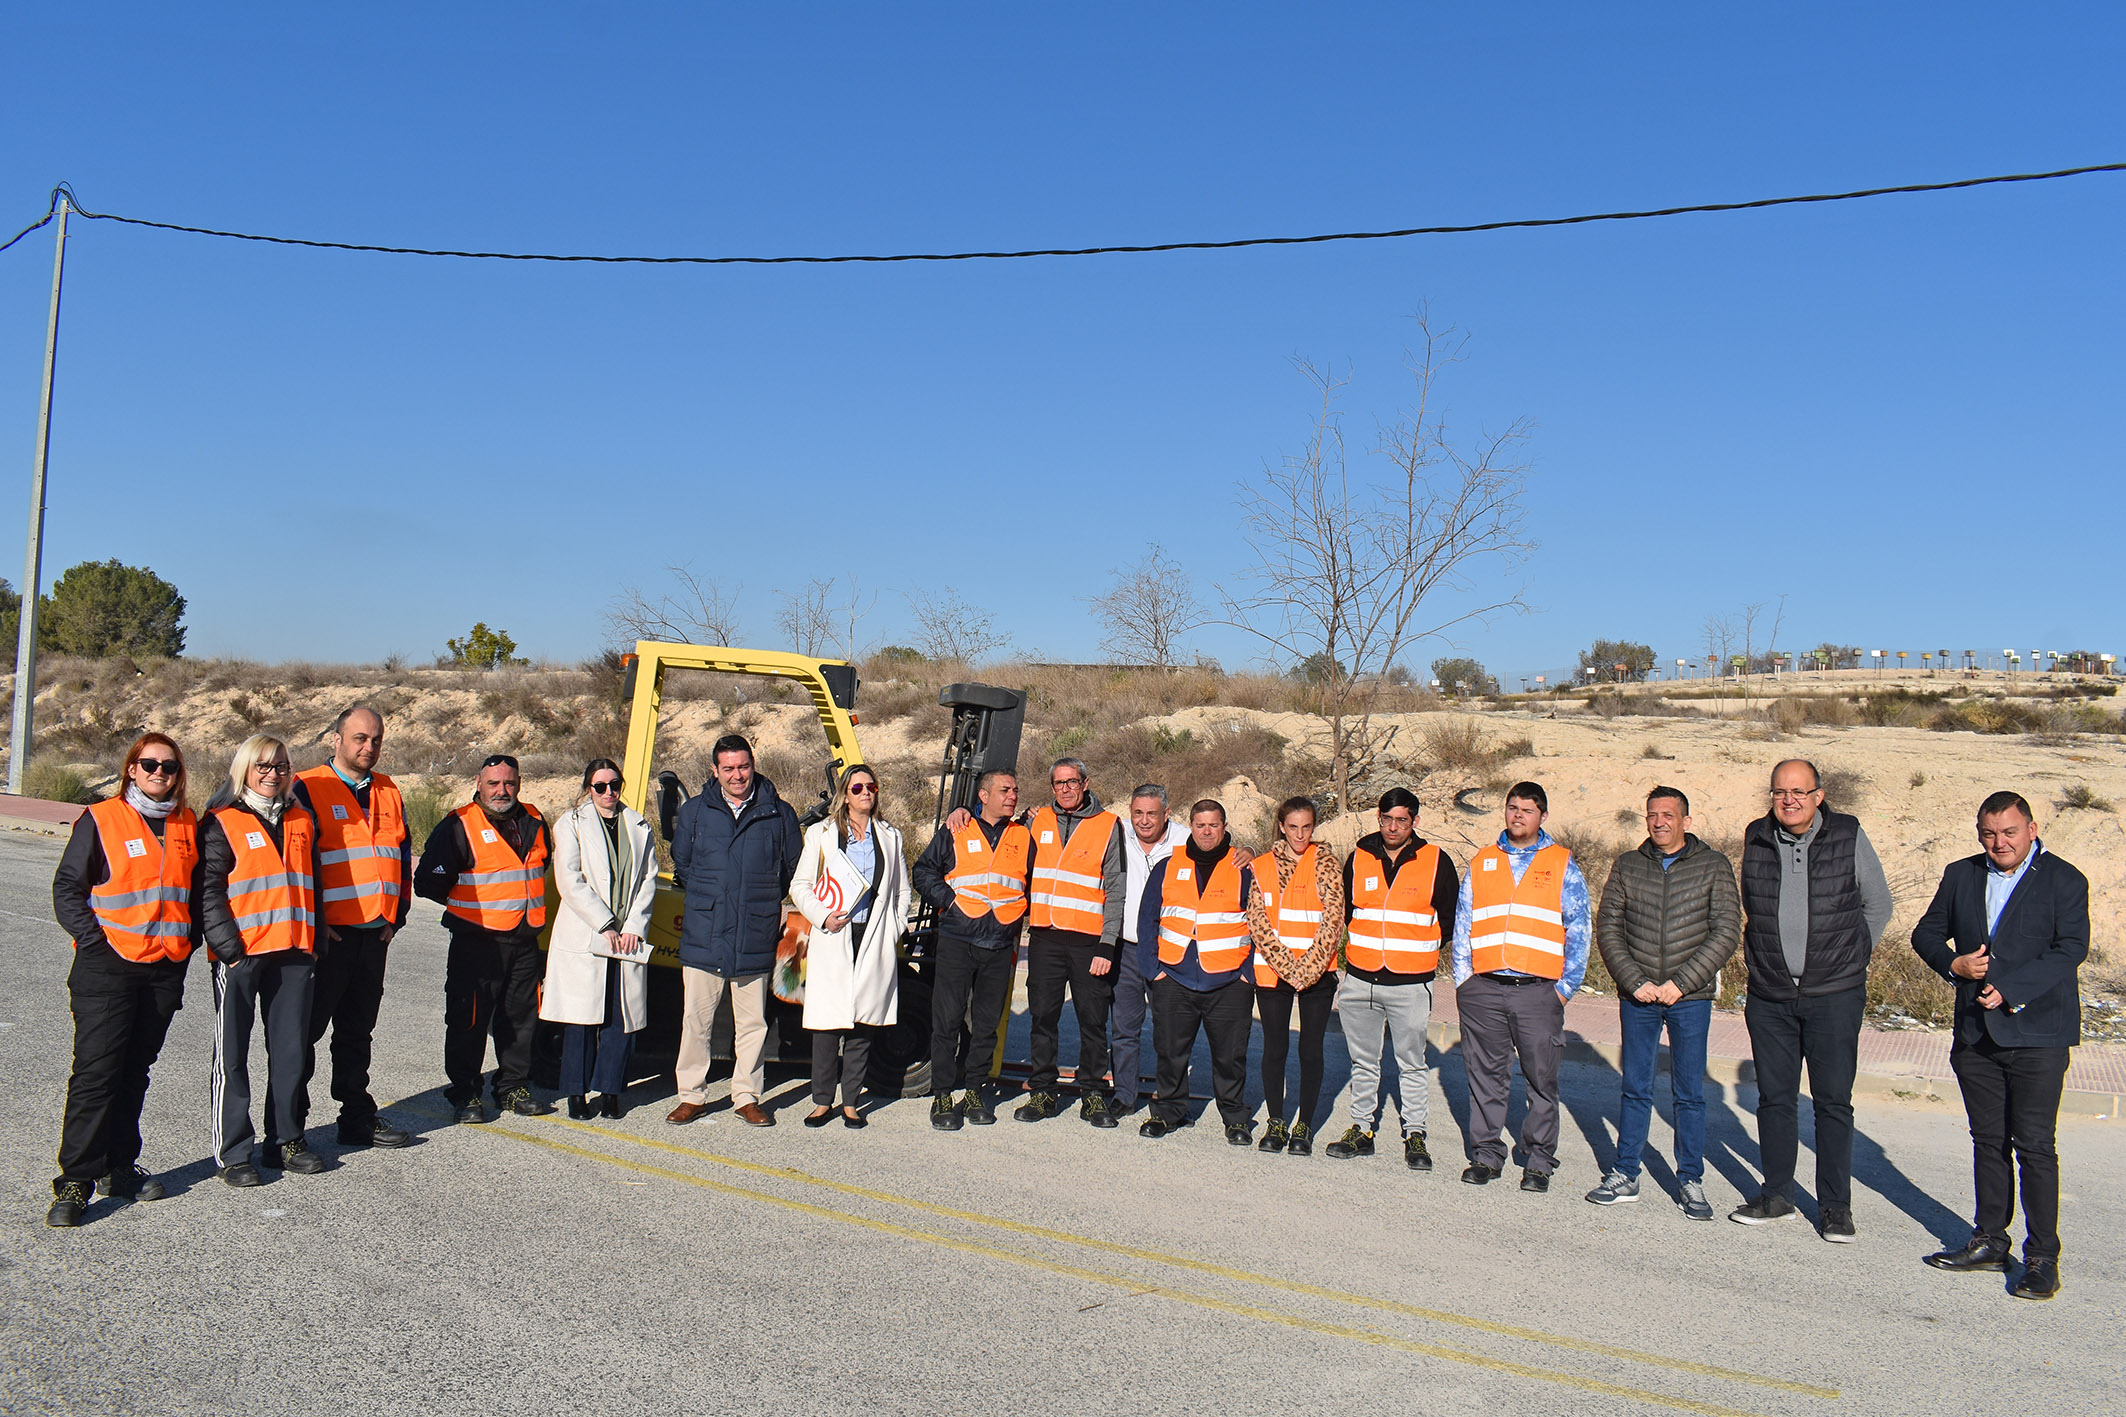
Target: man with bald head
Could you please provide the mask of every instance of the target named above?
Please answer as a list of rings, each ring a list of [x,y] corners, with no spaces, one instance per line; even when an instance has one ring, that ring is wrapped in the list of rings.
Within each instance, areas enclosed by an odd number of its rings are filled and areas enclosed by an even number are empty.
[[[1768,812],[1745,829],[1741,879],[1748,989],[1745,1019],[1751,1041],[1758,1091],[1757,1121],[1764,1178],[1760,1195],[1730,1213],[1736,1223],[1762,1226],[1797,1214],[1790,1195],[1798,1158],[1798,1098],[1802,1066],[1807,1065],[1816,1132],[1818,1231],[1826,1241],[1845,1243],[1856,1239],[1851,1208],[1852,1096],[1871,952],[1891,920],[1894,903],[1880,861],[1856,818],[1829,809],[1817,767],[1805,759],[1791,759],[1773,768]]]
[[[318,1043],[328,1028],[332,1031],[332,1095],[339,1105],[338,1142],[347,1147],[408,1145],[411,1135],[382,1118],[368,1087],[373,1035],[381,1002],[388,944],[408,916],[413,866],[402,796],[391,778],[375,771],[384,741],[384,724],[378,711],[359,703],[337,715],[329,735],[334,754],[328,762],[298,775],[292,793],[316,820],[319,924],[307,1045],[296,1096],[298,1123],[307,1118]]]

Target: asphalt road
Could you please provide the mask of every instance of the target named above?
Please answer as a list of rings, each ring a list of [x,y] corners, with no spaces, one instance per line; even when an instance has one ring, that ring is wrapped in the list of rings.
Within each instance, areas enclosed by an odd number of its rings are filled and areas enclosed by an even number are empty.
[[[197,971],[147,1099],[147,1164],[172,1176],[172,1196],[151,1206],[99,1202],[79,1231],[44,1227],[72,1028],[63,983],[69,950],[47,907],[57,842],[0,832],[0,1154],[7,1204],[0,1211],[0,1409],[10,1413],[1061,1412],[1556,1412],[1935,1413],[1972,1406],[2062,1414],[2120,1410],[2126,1139],[2115,1122],[2063,1121],[2065,1294],[2047,1305],[2009,1299],[1999,1276],[1946,1276],[1922,1267],[1919,1255],[1968,1233],[1969,1148],[1958,1113],[1943,1104],[1862,1102],[1854,1246],[1824,1244],[1804,1222],[1757,1229],[1689,1222],[1663,1197],[1604,1211],[1582,1203],[1612,1138],[1616,1078],[1600,1068],[1569,1069],[1563,1167],[1548,1197],[1458,1184],[1462,1079],[1454,1056],[1440,1060],[1432,1135],[1441,1169],[1420,1177],[1391,1157],[1343,1163],[1236,1151],[1209,1125],[1157,1142],[1064,1119],[934,1134],[920,1100],[883,1104],[866,1132],[801,1129],[802,1081],[771,1072],[784,1122],[753,1131],[720,1112],[683,1130],[662,1123],[669,1082],[637,1087],[626,1119],[590,1127],[551,1118],[450,1126],[439,1096],[442,933],[428,912],[396,944],[378,1044],[377,1093],[421,1138],[406,1151],[340,1154],[327,1128],[312,1134],[332,1169],[239,1192],[216,1182],[205,1160],[210,995]],[[1709,1195],[1725,1213],[1756,1158],[1747,1100],[1715,1096]]]

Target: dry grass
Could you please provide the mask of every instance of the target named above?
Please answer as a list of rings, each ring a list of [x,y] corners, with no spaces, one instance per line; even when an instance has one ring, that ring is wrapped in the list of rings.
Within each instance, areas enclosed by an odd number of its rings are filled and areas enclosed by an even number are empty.
[[[60,803],[89,804],[99,799],[99,795],[92,790],[90,777],[77,767],[53,757],[39,757],[31,761],[24,773],[22,787],[24,796]]]
[[[2077,782],[2066,787],[2057,803],[2059,810],[2083,809],[2104,812],[2116,812],[2116,805],[2108,799],[2096,794],[2086,783]]]
[[[1867,1003],[1870,1013],[1905,1016],[1929,1026],[1945,1026],[1953,1017],[1954,993],[1950,986],[1920,960],[1911,948],[1908,934],[1892,928],[1876,946],[1867,975]]]

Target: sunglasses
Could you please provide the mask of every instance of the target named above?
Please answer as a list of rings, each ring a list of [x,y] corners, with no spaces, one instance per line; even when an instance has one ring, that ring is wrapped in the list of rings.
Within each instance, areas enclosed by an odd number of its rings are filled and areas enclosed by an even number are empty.
[[[876,795],[878,791],[877,784],[872,782],[853,782],[847,786],[847,792],[851,795]]]
[[[588,789],[595,794],[604,795],[618,792],[622,783],[617,779],[593,781]]]
[[[177,775],[182,769],[181,763],[175,759],[161,759],[142,757],[136,760],[136,765],[145,775]]]
[[[513,756],[505,754],[494,754],[486,758],[481,764],[482,769],[498,766],[505,766],[516,772],[519,767],[518,760]]]

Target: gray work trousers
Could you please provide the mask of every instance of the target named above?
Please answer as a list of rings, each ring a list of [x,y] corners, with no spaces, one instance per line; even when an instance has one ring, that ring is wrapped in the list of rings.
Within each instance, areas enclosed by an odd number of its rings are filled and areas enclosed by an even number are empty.
[[[1524,1168],[1545,1176],[1555,1171],[1559,1123],[1558,1075],[1564,1047],[1563,1025],[1564,1007],[1554,981],[1539,979],[1509,984],[1492,975],[1476,974],[1458,988],[1457,997],[1470,1108],[1470,1139],[1474,1161],[1503,1171],[1509,1156],[1504,1138],[1514,1058],[1517,1054],[1528,1095],[1528,1108],[1520,1134]]]
[[[1374,1132],[1384,1115],[1384,1099],[1380,1096],[1384,1031],[1393,1050],[1398,1070],[1397,1105],[1403,1135],[1426,1133],[1428,1123],[1429,1083],[1427,1064],[1427,1034],[1433,1004],[1432,983],[1385,984],[1368,981],[1346,972],[1338,988],[1337,1005],[1350,1063],[1350,1117],[1364,1132]]]
[[[263,1021],[268,1073],[263,1144],[273,1148],[302,1136],[304,1128],[300,1099],[309,1052],[308,1032],[313,992],[313,957],[308,951],[293,949],[246,956],[231,967],[215,960],[211,970],[217,1021],[210,1075],[212,1130],[215,1165],[220,1169],[249,1160],[255,1134],[251,1117],[250,1043],[254,1021]]]

